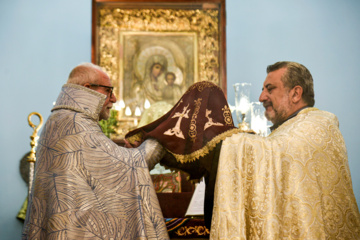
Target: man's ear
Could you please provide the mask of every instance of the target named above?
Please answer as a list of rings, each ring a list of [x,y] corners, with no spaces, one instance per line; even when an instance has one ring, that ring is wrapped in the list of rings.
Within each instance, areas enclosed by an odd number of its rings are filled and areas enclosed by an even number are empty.
[[[297,103],[302,100],[303,89],[302,87],[297,85],[298,86],[295,86],[292,90],[292,99],[293,103]]]
[[[88,83],[86,83],[82,86],[89,88],[91,88],[91,85]]]

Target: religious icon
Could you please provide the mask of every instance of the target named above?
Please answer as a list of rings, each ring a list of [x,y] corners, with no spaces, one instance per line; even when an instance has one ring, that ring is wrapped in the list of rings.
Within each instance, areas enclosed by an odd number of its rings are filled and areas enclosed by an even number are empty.
[[[94,0],[93,13],[92,61],[104,68],[113,81],[114,91],[118,101],[114,106],[119,113],[118,117],[122,122],[119,126],[126,125],[125,122],[132,121],[137,125],[148,108],[155,108],[162,112],[172,107],[191,85],[200,81],[210,81],[221,87],[226,93],[225,50],[225,30],[224,0],[217,0],[210,3],[204,0],[196,0],[183,2],[179,1],[175,2],[163,0],[153,2],[148,0],[145,6],[142,1],[127,0],[111,1]],[[123,132],[127,131],[129,127],[124,127]],[[158,106],[164,107],[160,110]],[[160,114],[150,114],[156,116]]]
[[[163,92],[162,96],[163,100],[173,105],[180,99],[183,93],[181,86],[176,83],[175,84],[176,79],[176,75],[172,72],[167,72],[165,75],[165,80],[167,84],[164,88],[162,92]]]
[[[135,33],[131,32],[125,32],[120,35],[123,48],[124,67],[120,70],[120,79],[123,75],[124,89],[122,94],[125,104],[135,101],[141,107],[146,99],[152,104],[161,101],[166,101],[173,106],[190,85],[197,81],[197,67],[196,35],[192,33],[151,33],[140,32]]]

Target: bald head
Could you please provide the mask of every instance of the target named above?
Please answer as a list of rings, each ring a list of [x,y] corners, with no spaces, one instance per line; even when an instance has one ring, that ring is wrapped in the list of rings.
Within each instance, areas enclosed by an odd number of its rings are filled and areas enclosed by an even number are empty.
[[[99,120],[105,120],[109,118],[110,109],[112,108],[113,103],[115,103],[117,99],[116,98],[112,91],[112,84],[110,79],[108,75],[98,66],[94,64],[90,63],[82,63],[74,68],[71,72],[68,79],[67,83],[70,83],[80,85],[98,92],[104,94],[106,97],[104,104],[101,111],[99,115]]]
[[[67,83],[70,83],[79,85],[83,86],[87,83],[94,84],[98,84],[98,82],[101,77],[101,75],[105,74],[101,67],[97,65],[90,63],[82,63],[74,68],[69,75]]]

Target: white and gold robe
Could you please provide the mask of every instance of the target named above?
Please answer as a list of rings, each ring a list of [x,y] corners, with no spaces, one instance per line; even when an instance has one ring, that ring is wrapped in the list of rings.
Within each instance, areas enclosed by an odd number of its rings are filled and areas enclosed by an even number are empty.
[[[129,149],[120,147],[104,135],[98,123],[99,114],[105,100],[105,95],[78,85],[65,84],[62,89],[52,113],[42,131],[38,148],[34,182],[22,236],[22,239],[169,239],[167,231],[155,191],[149,173],[147,159],[149,154],[154,154],[154,149],[151,142],[145,141],[139,148]]]
[[[338,121],[335,115],[315,108],[308,108],[303,110],[295,117],[287,121],[266,137],[242,133],[235,134],[223,141],[219,162],[215,191],[215,196],[211,232],[211,239],[337,239],[360,239],[360,219],[358,207],[354,196],[344,140],[338,126]]]

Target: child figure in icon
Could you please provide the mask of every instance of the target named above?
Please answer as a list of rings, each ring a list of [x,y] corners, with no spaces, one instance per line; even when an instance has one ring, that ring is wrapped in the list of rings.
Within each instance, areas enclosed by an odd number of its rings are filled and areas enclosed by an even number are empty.
[[[176,77],[176,75],[172,72],[167,72],[165,75],[165,80],[167,84],[163,89],[163,93],[162,96],[163,100],[173,105],[180,99],[182,95],[182,91],[180,86],[179,85],[175,83]]]

